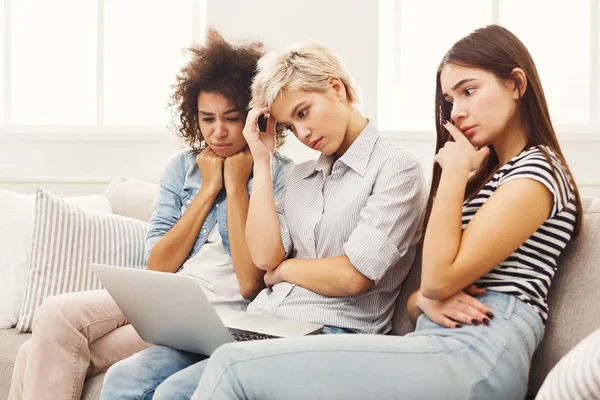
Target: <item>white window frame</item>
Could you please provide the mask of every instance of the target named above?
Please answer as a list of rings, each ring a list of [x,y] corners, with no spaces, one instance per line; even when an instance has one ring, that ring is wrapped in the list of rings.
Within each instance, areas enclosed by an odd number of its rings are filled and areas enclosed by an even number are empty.
[[[588,124],[566,124],[554,125],[560,142],[600,142],[600,0],[590,0],[590,84],[591,88],[589,105],[590,109],[590,119]],[[381,131],[384,135],[396,141],[422,142],[435,141],[435,137],[431,135],[434,130],[432,126],[432,130],[387,130]],[[400,19],[404,0],[395,0],[394,29],[396,45],[395,54],[397,54],[401,32],[397,24]],[[496,24],[500,23],[500,0],[492,0],[492,23]],[[378,95],[378,102],[382,99]]]
[[[4,0],[4,120],[0,127],[0,142],[7,141],[63,141],[76,142],[83,141],[102,142],[107,141],[130,142],[144,141],[161,142],[169,142],[173,140],[173,133],[164,126],[120,126],[104,124],[104,38],[105,20],[104,16],[105,0],[97,0],[97,63],[96,84],[97,88],[96,99],[96,124],[80,126],[70,125],[13,125],[11,119],[11,72],[12,67],[11,56],[11,3],[19,0]],[[206,17],[208,0],[191,0],[192,6],[192,37],[190,42],[201,42],[204,37],[207,24]]]

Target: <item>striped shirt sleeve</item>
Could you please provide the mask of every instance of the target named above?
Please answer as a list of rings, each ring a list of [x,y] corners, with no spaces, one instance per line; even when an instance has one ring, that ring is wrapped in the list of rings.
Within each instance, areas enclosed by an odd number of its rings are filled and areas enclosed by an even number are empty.
[[[568,202],[569,185],[567,184],[568,179],[563,168],[555,157],[551,155],[552,165],[548,161],[543,153],[538,149],[532,149],[530,153],[516,162],[512,167],[499,181],[499,186],[514,179],[531,179],[540,182],[549,190],[553,197],[553,206],[549,218],[552,218],[562,211]],[[555,172],[559,179],[555,179]]]
[[[401,258],[414,243],[415,235],[419,228],[426,200],[426,188],[423,171],[419,162],[413,154],[403,153],[386,162],[382,167],[366,205],[360,212],[360,221],[343,247],[345,253],[354,267],[366,277],[377,283],[391,267],[395,266]]]
[[[271,158],[271,166],[273,177],[273,186],[275,202],[280,228],[280,233],[283,246],[287,258],[291,255],[293,244],[288,226],[286,220],[284,207],[287,184],[295,165],[291,160],[285,160],[281,159],[273,160],[278,156],[274,155]]]

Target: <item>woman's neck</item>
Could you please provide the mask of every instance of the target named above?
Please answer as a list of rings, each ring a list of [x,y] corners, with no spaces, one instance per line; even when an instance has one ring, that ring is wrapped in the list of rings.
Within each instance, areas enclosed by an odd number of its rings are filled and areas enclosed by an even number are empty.
[[[350,106],[350,113],[348,125],[342,143],[338,149],[334,154],[337,159],[344,155],[348,149],[360,134],[364,130],[367,125],[369,121],[357,110],[352,106]]]
[[[519,126],[514,126],[516,127],[509,128],[492,144],[498,158],[500,167],[505,164],[514,157],[521,153],[527,144],[527,136],[525,132],[525,129]]]

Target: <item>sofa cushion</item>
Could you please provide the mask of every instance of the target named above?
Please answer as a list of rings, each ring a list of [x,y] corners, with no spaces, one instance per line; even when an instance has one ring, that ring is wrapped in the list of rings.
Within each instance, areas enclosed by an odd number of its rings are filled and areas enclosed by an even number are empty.
[[[583,220],[583,227],[579,236],[569,244],[559,261],[557,272],[552,284],[548,299],[550,311],[544,338],[533,357],[528,394],[532,396],[537,392],[548,373],[560,359],[581,341],[600,326],[600,276],[600,213],[600,199],[589,199],[582,199],[585,213]]]
[[[95,400],[99,399],[103,381],[105,374],[101,374],[87,380],[84,385],[82,393],[81,400]]]
[[[600,329],[598,329],[567,353],[549,373],[538,393],[536,399],[541,400],[558,400],[587,399],[600,398]]]
[[[159,184],[146,181],[120,177],[113,180],[104,192],[104,196],[110,201],[112,207],[113,213],[119,215],[141,220],[148,223],[154,211],[154,203],[158,195]]]
[[[31,262],[25,290],[25,295],[17,327],[18,332],[30,332],[35,312],[44,299],[57,294],[98,289],[102,287],[99,281],[90,268],[90,263],[97,263],[136,268],[145,268],[144,246],[148,224],[141,221],[120,216],[101,214],[82,209],[42,189],[38,189],[36,199],[36,211]]]
[[[14,365],[19,348],[22,344],[30,338],[31,334],[20,334],[14,329],[2,329],[0,332],[0,399],[7,399],[9,392]]]
[[[20,194],[0,189],[0,329],[14,327],[17,322],[23,300],[32,247],[35,210],[35,195]],[[110,202],[104,197],[100,195],[88,195],[86,196],[65,198],[69,201],[82,208],[103,213],[112,214]]]

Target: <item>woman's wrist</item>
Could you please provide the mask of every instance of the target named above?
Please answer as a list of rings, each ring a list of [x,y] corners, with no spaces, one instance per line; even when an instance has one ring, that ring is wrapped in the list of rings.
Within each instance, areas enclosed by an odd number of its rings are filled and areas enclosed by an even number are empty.
[[[212,197],[216,197],[222,188],[222,184],[220,187],[218,184],[213,184],[209,183],[205,184],[203,183],[200,188],[200,190],[198,194],[200,195],[204,194],[206,196]]]

